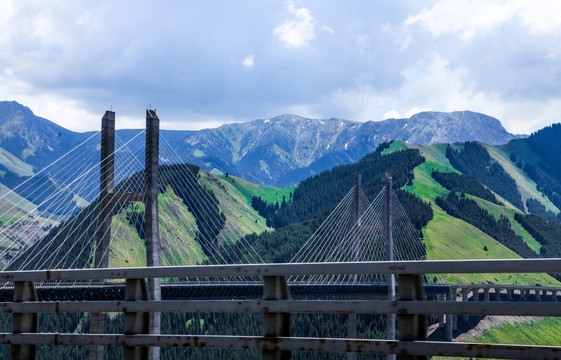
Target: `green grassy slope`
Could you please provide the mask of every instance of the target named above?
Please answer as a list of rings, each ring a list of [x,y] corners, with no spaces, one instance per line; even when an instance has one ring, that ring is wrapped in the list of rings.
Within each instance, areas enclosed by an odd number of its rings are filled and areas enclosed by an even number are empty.
[[[199,243],[194,240],[197,234],[195,218],[182,201],[174,192],[172,188],[168,187],[166,193],[159,194],[158,198],[159,208],[159,221],[163,255],[162,260],[166,266],[183,265],[191,265],[200,263],[206,259]]]
[[[409,148],[407,144],[404,142],[400,140],[396,140],[392,142],[388,148],[384,149],[381,153],[383,155],[389,154],[398,151],[403,150]]]
[[[175,193],[172,187],[168,186],[165,193],[158,194],[160,234],[162,245],[162,261],[164,265],[191,265],[203,262],[206,258],[200,245],[195,239],[198,233],[195,218],[182,200]],[[231,231],[223,230],[222,235],[227,238],[233,235],[245,235],[251,233],[260,233],[271,229],[266,226],[265,221],[249,204],[246,195],[227,179],[201,171],[200,176],[201,183],[212,191],[220,203],[219,207],[226,217],[226,224],[224,228]],[[129,224],[126,218],[126,211],[143,211],[143,203],[135,203],[136,208],[123,209],[114,219],[112,226],[112,243],[110,249],[110,267],[146,266],[146,260],[144,239],[140,238],[134,227]],[[257,194],[261,191],[259,186],[248,183],[244,188],[252,188]],[[239,231],[233,231],[232,225],[236,227]],[[267,189],[262,192],[271,191]]]
[[[7,204],[5,206],[11,208],[13,204],[22,211],[27,214],[37,215],[37,205],[36,205],[12,191],[4,185],[0,183],[0,197],[2,202]],[[0,212],[3,214],[5,211]]]
[[[206,188],[210,187],[219,201],[219,207],[226,217],[227,224],[225,228],[232,224],[244,234],[254,233],[259,234],[264,231],[272,229],[267,227],[265,219],[258,214],[251,206],[247,197],[248,191],[243,192],[239,190],[251,188],[258,192],[260,187],[247,182],[239,187],[235,186],[240,182],[237,177],[233,183],[229,177],[215,176],[201,170],[199,179]],[[232,232],[223,231],[223,235],[227,238]],[[274,188],[269,188],[262,191],[267,192]]]
[[[484,331],[481,335],[476,338],[476,342],[485,343],[520,344],[537,345],[561,346],[561,318],[543,318],[545,319],[523,322],[519,322],[512,324],[507,323],[497,327],[493,327]]]
[[[558,213],[559,209],[546,197],[542,193],[537,190],[537,185],[524,171],[520,169],[510,160],[509,156],[510,152],[506,152],[507,148],[488,145],[483,145],[488,151],[490,156],[500,164],[511,177],[515,180],[523,201],[525,203],[528,198],[532,198],[537,200],[545,206],[547,210]]]
[[[8,151],[0,147],[0,164],[10,171],[17,174],[21,176],[29,176],[33,175],[33,168],[31,165],[27,164]],[[0,175],[2,175],[2,172],[0,172]]]
[[[514,215],[516,212],[520,212],[519,210],[498,205],[482,199],[472,196],[467,196],[475,201],[476,201],[479,206],[487,211],[497,219],[502,215],[510,220],[511,226],[515,233],[521,236],[522,238],[535,253],[539,255],[541,247],[541,244],[537,241],[523,228],[521,224],[514,219]]]
[[[226,181],[230,184],[246,198],[248,204],[251,204],[251,197],[256,196],[261,197],[261,199],[269,204],[273,204],[277,202],[280,204],[282,201],[284,195],[288,201],[290,194],[294,192],[295,186],[284,188],[280,188],[265,186],[260,186],[249,182],[240,178],[231,175],[226,178],[223,174],[219,177]]]
[[[453,168],[446,156],[446,152],[447,144],[432,144],[434,145],[419,146],[419,148],[425,158],[441,164],[449,168]]]
[[[123,213],[114,217],[111,228],[112,234],[112,238],[109,256],[109,267],[133,267],[146,266],[146,250],[144,242],[138,235],[135,230],[127,221]]]
[[[441,171],[456,171],[448,165],[440,163],[435,159],[441,159],[445,151],[445,147],[430,146],[420,147],[421,153],[428,160],[414,169],[415,178],[412,184],[403,188],[414,193],[422,199],[431,203],[434,213],[434,217],[423,230],[424,241],[426,246],[428,259],[471,259],[519,258],[521,257],[491,237],[467,222],[453,217],[449,215],[434,203],[435,197],[448,195],[449,191],[444,188],[431,177],[432,170]],[[560,286],[559,282],[546,274],[453,274],[445,276],[442,280],[451,283],[489,282],[511,284],[534,284],[539,283],[543,285]],[[539,251],[539,244],[514,221],[514,209],[502,207],[472,196],[483,207],[496,216],[502,214],[508,217],[515,231],[519,234],[531,245],[533,249]],[[426,147],[430,151],[425,151]]]

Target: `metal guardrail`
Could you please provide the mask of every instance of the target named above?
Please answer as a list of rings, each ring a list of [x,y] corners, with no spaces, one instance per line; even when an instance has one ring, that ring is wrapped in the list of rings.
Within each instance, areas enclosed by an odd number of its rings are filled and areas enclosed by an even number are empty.
[[[288,359],[293,350],[397,354],[397,359],[422,358],[435,355],[447,356],[528,359],[561,359],[561,347],[546,346],[462,343],[426,341],[424,314],[548,316],[561,316],[561,303],[517,302],[487,302],[425,301],[421,279],[421,274],[454,273],[519,273],[558,272],[561,268],[561,259],[522,259],[515,260],[418,261],[388,262],[227,265],[138,268],[125,268],[0,272],[0,281],[14,282],[14,302],[0,302],[0,312],[13,314],[13,333],[0,333],[0,344],[11,344],[12,359],[34,359],[36,345],[81,345],[124,346],[124,359],[145,359],[150,347],[189,347],[255,349],[263,350],[263,359]],[[289,275],[314,275],[318,274],[397,274],[399,285],[398,300],[290,300],[286,280]],[[264,333],[262,337],[245,336],[148,335],[149,314],[154,312],[246,312],[263,313]],[[291,313],[342,313],[397,314],[399,340],[339,338],[307,338],[290,336]],[[236,277],[240,276],[258,276],[263,278],[263,300],[212,300],[150,301],[147,296],[146,278]],[[37,333],[37,313],[65,313],[69,312],[123,312],[125,316],[125,334],[59,334]],[[38,302],[34,283],[46,281],[126,279],[126,299],[122,301],[64,301]]]

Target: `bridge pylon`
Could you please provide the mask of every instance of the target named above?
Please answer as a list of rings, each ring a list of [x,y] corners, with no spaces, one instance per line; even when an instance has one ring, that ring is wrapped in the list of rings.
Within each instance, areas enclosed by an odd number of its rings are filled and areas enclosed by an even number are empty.
[[[392,195],[392,178],[390,174],[386,172],[385,177],[385,220],[384,224],[385,234],[385,239],[386,261],[394,261],[394,245],[393,241],[392,206],[393,208],[391,193]],[[387,325],[386,338],[389,340],[396,340],[396,313],[387,314]],[[396,301],[396,293],[395,274],[388,274],[387,278],[388,282],[388,300],[392,301]],[[396,355],[394,354],[387,354],[387,360],[396,360]]]
[[[354,199],[353,216],[353,230],[352,253],[353,261],[360,261],[360,236],[361,232],[360,225],[360,219],[362,215],[361,208],[361,197],[360,195],[362,191],[361,186],[362,181],[361,174],[357,173],[355,176]],[[357,313],[349,313],[348,318],[348,338],[357,338]],[[347,353],[347,360],[357,360],[357,353]],[[359,280],[355,273],[351,278],[351,282],[355,283]]]
[[[115,116],[115,112],[107,110],[102,119],[101,143],[100,194],[98,206],[98,221],[94,261],[94,268],[107,268],[109,264],[109,248],[111,240],[111,225],[113,214],[113,207],[117,202],[136,201],[143,201],[145,205],[145,216],[146,252],[147,266],[161,266],[160,253],[161,245],[159,233],[158,214],[158,194],[159,182],[158,175],[159,153],[159,120],[155,110],[146,109],[145,172],[145,182],[144,193],[118,193],[114,192]],[[99,334],[105,333],[105,313],[90,313],[90,333]],[[161,286],[160,279],[148,279],[148,292],[151,300],[161,300]],[[160,334],[160,313],[150,313],[150,334]],[[89,360],[104,360],[104,346],[90,346],[89,355]],[[149,360],[159,360],[161,350],[157,347],[146,349]]]

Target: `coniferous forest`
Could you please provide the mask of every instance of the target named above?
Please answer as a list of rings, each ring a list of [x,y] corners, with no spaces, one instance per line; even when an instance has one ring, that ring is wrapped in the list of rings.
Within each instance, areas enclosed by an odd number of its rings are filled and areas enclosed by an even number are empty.
[[[492,159],[485,148],[480,143],[467,141],[464,145],[463,150],[457,151],[449,145],[446,150],[446,155],[452,165],[457,169],[463,173],[471,176],[507,200],[516,207],[522,210],[524,209],[523,203],[515,181],[503,168],[500,164]]]
[[[452,192],[445,197],[438,197],[435,202],[450,215],[463,220],[478,228],[521,256],[525,258],[530,258],[538,256],[535,252],[531,250],[521,237],[512,230],[510,222],[506,217],[502,216],[497,220],[485,210],[478,206],[475,201],[467,198],[463,193],[458,196],[456,193]]]

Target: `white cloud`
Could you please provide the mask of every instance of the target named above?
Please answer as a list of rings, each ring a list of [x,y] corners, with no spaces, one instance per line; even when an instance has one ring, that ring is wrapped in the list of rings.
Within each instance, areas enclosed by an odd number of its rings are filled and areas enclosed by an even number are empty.
[[[412,116],[421,112],[429,111],[433,110],[429,107],[411,107],[405,114],[405,118],[408,118]]]
[[[518,9],[518,1],[513,1],[499,2],[495,1],[479,0],[458,0],[454,1],[442,1],[436,4],[430,9],[425,8],[419,13],[414,15],[410,15],[405,22],[406,26],[418,23],[430,31],[436,37],[445,34],[453,34],[458,36],[463,39],[469,39],[479,32],[485,32],[496,26],[501,24],[508,20],[512,19]]]
[[[513,133],[529,133],[534,130],[560,120],[559,115],[561,111],[561,99],[555,98],[545,101],[537,99],[522,100],[518,99],[505,99],[496,93],[488,91],[475,89],[469,75],[463,68],[451,69],[447,60],[439,55],[434,54],[426,60],[420,62],[405,72],[405,84],[394,98],[405,104],[417,103],[430,105],[436,111],[453,111],[470,110],[483,113],[498,118],[507,130]],[[431,110],[422,108],[412,108],[406,113],[407,117],[420,111]]]
[[[285,22],[274,29],[273,34],[288,47],[293,47],[300,48],[309,46],[310,41],[315,38],[315,31],[316,23],[314,19],[311,15],[311,11],[305,7],[297,8],[293,2],[289,2],[288,7],[288,11],[293,15],[293,19]]]
[[[429,8],[424,8],[420,13],[409,16],[405,21],[405,25],[419,24],[428,30],[436,37],[446,34],[458,35],[461,39],[469,39],[479,33],[484,33],[509,21],[519,20],[525,26],[535,35],[542,35],[558,31],[561,27],[561,2],[544,0],[507,0],[499,1],[477,0],[457,0],[455,1],[442,1]]]
[[[557,1],[541,0],[534,0],[532,1],[520,2],[518,16],[523,24],[528,27],[531,33],[535,35],[546,35],[544,34],[559,32],[561,27],[561,2]]]
[[[90,24],[94,22],[94,18],[90,11],[84,10],[82,10],[82,14],[80,15],[76,21],[76,24],[81,25],[86,25]]]
[[[254,66],[254,55],[249,55],[242,61],[242,65],[245,67],[250,67],[250,68]]]
[[[409,118],[412,116],[421,112],[432,111],[432,109],[428,107],[413,107],[406,111],[404,115],[402,115],[395,109],[393,109],[387,112],[383,115],[382,119],[399,118]]]
[[[336,34],[335,33],[335,32],[332,28],[327,25],[323,24],[325,25],[322,25],[321,29],[323,30],[321,31],[327,32],[332,35]]]
[[[391,110],[387,112],[383,115],[382,119],[390,119],[395,118],[393,119],[401,118],[401,117],[398,111],[394,109]]]

